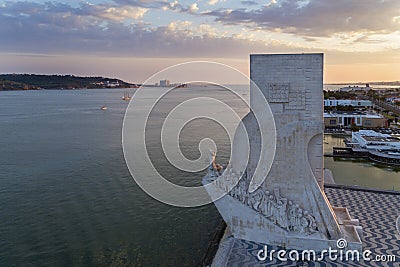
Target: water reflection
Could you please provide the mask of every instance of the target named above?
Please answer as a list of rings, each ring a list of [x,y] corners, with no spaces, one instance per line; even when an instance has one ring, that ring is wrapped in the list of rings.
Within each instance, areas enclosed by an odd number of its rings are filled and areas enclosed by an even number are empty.
[[[325,157],[324,161],[325,167],[329,169],[333,172],[334,179],[337,184],[356,185],[363,187],[400,191],[400,167],[385,165],[372,162],[364,159],[354,158],[337,158]],[[344,137],[335,135],[324,135],[324,154],[332,154],[332,148],[334,147],[345,146],[344,142]]]

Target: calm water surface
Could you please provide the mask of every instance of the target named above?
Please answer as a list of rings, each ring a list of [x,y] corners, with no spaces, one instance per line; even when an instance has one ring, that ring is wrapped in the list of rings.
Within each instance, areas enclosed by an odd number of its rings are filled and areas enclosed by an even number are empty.
[[[102,90],[0,92],[0,265],[24,265],[28,264],[53,266],[126,264],[138,266],[195,266],[199,264],[221,217],[213,205],[189,209],[171,207],[156,201],[145,194],[132,179],[124,161],[121,145],[121,132],[122,122],[127,103],[121,100],[124,90]],[[398,170],[377,166],[364,161],[343,161],[325,158],[325,166],[333,171],[336,182],[341,183],[400,190]],[[197,147],[196,132],[201,136],[212,133],[217,141],[219,155],[225,160],[230,148],[223,135],[219,135],[219,130],[212,131],[210,127],[199,127],[195,124],[185,130],[188,134],[182,145],[184,154],[189,158],[196,158],[198,151],[190,148]],[[190,185],[199,184],[203,173],[183,175],[172,169],[164,168],[163,172],[179,184]],[[334,146],[340,139],[327,137],[326,142]],[[99,109],[104,104],[108,106],[107,112]]]
[[[325,168],[330,169],[333,173],[334,179],[337,184],[357,185],[362,187],[383,189],[388,190],[395,190],[400,191],[400,167],[397,167],[379,164],[363,159],[346,159],[326,157],[324,158]],[[325,135],[324,140],[324,152],[328,154],[332,154],[332,147],[341,147],[345,146],[343,137],[329,135]]]
[[[134,182],[125,164],[121,146],[121,132],[122,122],[127,103],[121,100],[124,90],[101,90],[0,92],[0,215],[0,265],[20,264],[49,265],[92,265],[127,264],[141,266],[196,266],[201,260],[221,217],[213,205],[189,209],[167,206],[149,197]],[[182,180],[200,180],[203,174],[184,176]],[[107,111],[99,110],[103,104],[109,106]]]

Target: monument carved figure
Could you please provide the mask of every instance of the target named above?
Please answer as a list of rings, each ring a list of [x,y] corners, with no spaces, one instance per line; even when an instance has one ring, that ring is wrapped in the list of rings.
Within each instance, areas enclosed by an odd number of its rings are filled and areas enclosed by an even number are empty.
[[[288,231],[313,233],[317,231],[315,220],[313,216],[306,211],[303,216],[303,213],[296,214],[297,210],[303,211],[298,207],[300,206],[294,204],[286,198],[281,196],[278,189],[274,190],[275,195],[270,195],[268,190],[264,194],[260,189],[252,193],[246,193],[245,187],[246,187],[245,183],[242,181],[229,192],[228,192],[233,198],[260,213],[276,225],[281,227]],[[227,191],[227,184],[231,182],[228,175],[224,174],[218,178],[216,185],[221,189]],[[300,216],[296,221],[296,215]]]
[[[210,159],[211,163],[209,169],[209,173],[219,176],[223,173],[223,169],[222,165],[216,163],[216,153],[212,151],[210,151],[211,156]]]

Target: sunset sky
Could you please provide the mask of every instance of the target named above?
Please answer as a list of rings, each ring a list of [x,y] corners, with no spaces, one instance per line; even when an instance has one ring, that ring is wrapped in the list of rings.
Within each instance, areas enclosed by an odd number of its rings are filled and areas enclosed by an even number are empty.
[[[276,0],[256,1],[202,0],[179,1],[163,0],[154,1],[144,0],[98,0],[80,1],[0,0],[0,73],[29,73],[91,75],[100,75],[119,78],[132,82],[142,82],[154,73],[170,65],[192,60],[209,60],[227,64],[249,74],[249,53],[270,53],[325,52],[325,83],[369,81],[387,81],[400,80],[400,0]]]

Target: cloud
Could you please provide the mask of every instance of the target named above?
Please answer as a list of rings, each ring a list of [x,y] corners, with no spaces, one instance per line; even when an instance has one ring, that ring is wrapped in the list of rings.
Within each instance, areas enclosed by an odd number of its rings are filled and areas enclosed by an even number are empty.
[[[147,8],[134,6],[124,5],[115,5],[107,3],[99,4],[96,5],[88,3],[81,3],[80,8],[76,9],[71,13],[82,16],[91,16],[95,18],[107,20],[118,21],[123,21],[131,19],[136,20],[142,18],[143,16],[148,10]],[[54,12],[54,9],[51,9],[50,12]],[[64,11],[58,10],[62,13]]]
[[[207,4],[212,6],[218,4],[216,3],[226,2],[226,0],[209,0],[207,3]]]
[[[125,6],[129,6],[140,7],[149,9],[151,8],[160,9],[165,6],[169,5],[170,3],[169,1],[161,0],[156,1],[150,0],[114,0],[112,1],[118,5]],[[177,1],[173,1],[176,2],[177,4]]]
[[[85,3],[81,3],[79,8],[74,8],[66,4],[53,2],[47,2],[44,4],[29,2],[7,2],[0,7],[0,10],[3,16],[14,17],[12,18],[19,19],[23,17],[28,18],[34,18],[38,16],[49,19],[53,17],[54,18],[61,16],[65,18],[72,16],[79,17],[85,17],[90,18],[117,21],[123,21],[129,19],[133,19],[135,20],[143,17],[143,16],[148,10],[147,8],[125,5],[117,5],[106,3],[94,5],[87,2]]]
[[[99,17],[100,18],[112,20],[117,21],[122,21],[128,19],[137,19],[142,18],[144,14],[148,11],[148,9],[139,7],[125,6],[114,7],[102,6],[97,6],[96,9],[96,13],[92,15]]]
[[[308,42],[318,42],[318,38],[312,37],[310,37],[304,36],[303,39]]]
[[[189,6],[189,11],[192,13],[196,13],[199,9],[197,3],[194,3]]]
[[[190,21],[173,21],[169,23],[167,28],[168,30],[173,32],[178,31],[187,31],[188,33],[192,33],[190,29],[192,25],[192,22]]]
[[[361,35],[363,36],[359,37],[352,42],[357,43],[366,43],[375,44],[384,43],[385,41],[386,40],[373,39],[369,36],[365,35]]]
[[[168,2],[167,1],[153,2],[152,2],[154,7],[154,3],[157,3],[156,6],[165,11],[170,10],[175,12],[186,13],[192,15],[196,15],[199,9],[198,5],[196,2],[189,5],[186,5],[182,4],[176,0]]]
[[[262,41],[250,40],[251,35],[244,31],[228,31],[220,33],[222,29],[206,23],[195,23],[188,20],[175,20],[164,26],[153,26],[140,20],[147,10],[150,2],[138,1],[135,6],[131,6],[121,0],[119,4],[82,4],[77,7],[73,7],[67,4],[49,2],[42,4],[31,2],[6,2],[0,6],[0,51],[4,53],[12,53],[90,55],[126,57],[157,58],[202,58],[206,57],[231,58],[247,58],[249,53],[276,53],[321,52],[322,48],[313,49],[308,46],[312,43],[318,48],[320,39],[312,36],[304,36],[304,40],[308,40],[307,46],[294,42],[266,39]],[[374,61],[373,57],[379,58],[380,62],[394,62],[399,60],[399,50],[385,47],[385,52],[365,53],[354,53],[344,52],[330,48],[323,51],[336,57],[329,56],[331,62],[347,62],[349,58],[354,62],[370,60]],[[347,41],[373,43],[379,38],[379,34],[369,38],[368,35],[357,34]],[[183,12],[188,8],[182,6],[178,1],[167,2],[168,8],[177,8],[176,12]],[[237,9],[223,11],[226,16],[236,16]],[[157,9],[165,6],[157,4]],[[283,5],[279,1],[275,5]],[[150,4],[156,5],[154,1]],[[299,21],[299,25],[304,22]]]
[[[164,11],[170,9],[168,10],[176,11],[180,11],[184,8],[183,7],[179,2],[175,0],[176,1],[168,2],[162,6],[162,8]]]
[[[217,9],[210,12],[204,13],[204,15],[214,16],[216,21],[230,25],[246,25],[250,27],[260,27],[266,30],[278,29],[286,33],[308,36],[331,36],[336,33],[366,32],[377,33],[379,32],[384,33],[394,32],[400,29],[399,13],[400,7],[400,1],[396,0],[337,0],[333,1],[319,0],[283,0],[279,1],[272,1],[268,4],[251,10],[240,8],[227,12],[228,9]]]
[[[248,53],[255,52],[286,50],[291,49],[283,45],[269,44],[260,41],[254,42],[245,39],[240,36],[219,36],[214,28],[206,24],[194,25],[189,21],[174,21],[165,26],[152,27],[136,19],[142,16],[147,8],[140,7],[112,6],[103,4],[97,5],[83,4],[75,8],[65,4],[21,2],[9,3],[4,7],[0,7],[0,34],[2,38],[0,44],[0,51],[5,52],[59,54],[85,54],[115,56],[153,57],[247,57]],[[136,11],[130,14],[129,10]]]
[[[250,6],[254,6],[260,4],[258,2],[254,1],[241,1],[242,6],[243,5]]]

